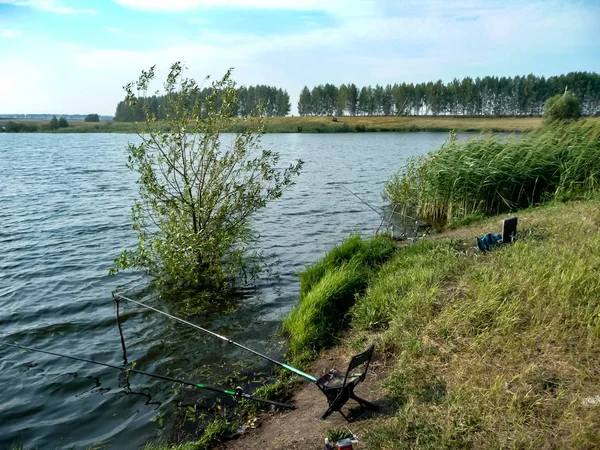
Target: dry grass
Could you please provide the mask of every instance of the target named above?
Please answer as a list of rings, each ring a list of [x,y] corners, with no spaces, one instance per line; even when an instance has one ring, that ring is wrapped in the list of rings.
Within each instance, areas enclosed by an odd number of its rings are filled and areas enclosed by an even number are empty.
[[[302,126],[303,132],[308,131],[332,130],[330,132],[341,131],[400,131],[423,130],[447,131],[452,130],[491,131],[526,131],[536,129],[542,125],[541,117],[505,118],[472,118],[450,117],[433,117],[429,116],[419,117],[371,117],[367,116],[355,117],[338,117],[338,122],[332,122],[331,117],[311,116],[303,116],[301,117],[275,117],[267,120],[267,128],[290,128],[292,132],[294,127]]]
[[[332,122],[331,117],[313,116],[297,116],[295,117],[275,117],[266,119],[266,131],[270,133],[279,133],[298,132],[298,127],[302,127],[302,132],[316,133],[394,131],[501,131],[518,132],[538,129],[542,125],[541,117],[490,118],[431,117],[339,117],[337,122]],[[70,121],[68,128],[57,130],[62,133],[110,132],[117,133],[134,133],[133,123],[111,122],[89,123],[77,121]],[[13,121],[39,126],[40,131],[49,132],[45,128],[49,121],[34,119],[19,119]],[[0,127],[4,126],[8,120],[0,120]]]

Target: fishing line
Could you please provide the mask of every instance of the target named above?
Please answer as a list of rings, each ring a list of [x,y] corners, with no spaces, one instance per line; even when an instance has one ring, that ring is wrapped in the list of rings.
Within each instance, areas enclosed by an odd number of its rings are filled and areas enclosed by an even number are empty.
[[[317,382],[317,378],[291,366],[276,360],[236,342],[224,336],[218,334],[192,323],[140,302],[123,296],[123,295],[113,292],[112,295],[116,298],[116,297],[138,305],[164,315],[174,320],[178,321],[191,327],[204,332],[242,349],[271,362],[281,367],[305,378],[313,382]]]
[[[382,218],[385,218],[382,213],[372,206],[358,195],[352,191],[343,184],[341,183],[336,183],[338,184],[361,201],[364,204],[372,210]]]
[[[383,219],[385,219],[385,216],[379,211],[363,199],[357,194],[352,191],[348,188],[342,183],[336,183],[345,189],[350,193],[356,197],[364,204],[367,206],[377,214]],[[396,212],[393,210],[390,215],[398,215],[413,220],[420,222],[426,222],[424,221],[419,219],[402,213]]]
[[[0,345],[3,345],[34,352],[42,353],[54,356],[83,362],[111,368],[119,370],[123,372],[140,374],[142,375],[192,387],[211,391],[236,397],[264,403],[284,408],[293,409],[295,408],[291,405],[270,400],[254,397],[243,392],[242,388],[238,387],[234,390],[223,389],[218,387],[200,383],[195,383],[162,375],[146,372],[139,370],[126,368],[106,363],[94,361],[89,359],[77,357],[20,345],[0,341]]]

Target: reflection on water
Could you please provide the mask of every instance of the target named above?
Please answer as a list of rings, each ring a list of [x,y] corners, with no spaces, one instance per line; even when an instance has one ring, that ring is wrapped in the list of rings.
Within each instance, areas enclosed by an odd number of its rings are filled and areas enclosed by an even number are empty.
[[[121,273],[111,278],[107,274],[114,257],[137,242],[130,226],[129,210],[135,195],[135,176],[126,169],[126,143],[137,138],[129,135],[0,134],[0,339],[117,365],[122,364],[123,356],[111,290],[127,285],[129,295],[278,358],[284,350],[276,332],[282,317],[294,306],[298,290],[296,272],[317,259],[323,252],[355,231],[371,235],[381,219],[337,184],[342,182],[372,205],[382,207],[381,193],[384,181],[409,157],[437,148],[446,137],[445,133],[305,135],[264,135],[263,146],[280,152],[283,165],[301,157],[306,163],[296,186],[254,218],[263,252],[279,257],[280,280],[262,279],[257,289],[246,293],[236,308],[209,314],[205,311],[186,312],[186,304],[156,298],[144,273]],[[159,426],[153,421],[160,413],[169,416],[175,402],[212,407],[217,396],[206,392],[188,390],[133,373],[126,381],[118,370],[0,347],[0,449],[20,440],[26,447],[51,448],[85,448],[102,441],[114,448],[135,448],[154,436]],[[255,386],[263,381],[269,365],[237,348],[200,333],[160,315],[122,302],[120,312],[129,363],[135,362],[136,369],[182,378],[199,377],[198,381],[236,385],[245,383]]]

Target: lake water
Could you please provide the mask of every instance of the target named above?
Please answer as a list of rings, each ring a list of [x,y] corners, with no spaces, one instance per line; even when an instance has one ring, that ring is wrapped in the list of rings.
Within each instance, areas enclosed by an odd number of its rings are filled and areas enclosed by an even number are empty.
[[[168,310],[170,305],[157,299],[148,288],[149,281],[142,273],[124,272],[110,278],[107,274],[113,260],[123,249],[133,247],[136,241],[130,225],[130,207],[136,194],[135,176],[125,168],[127,142],[137,140],[137,136],[102,134],[0,134],[0,340],[120,365],[123,361],[111,290],[125,285],[130,296]],[[336,183],[342,182],[374,206],[382,206],[381,193],[385,181],[411,156],[439,148],[447,133],[381,133],[377,134],[304,134],[264,135],[263,147],[280,152],[282,166],[300,158],[306,161],[297,185],[255,217],[255,228],[260,232],[262,249],[279,257],[280,281],[263,280],[257,292],[252,293],[231,312],[189,315],[184,317],[273,356],[281,356],[284,350],[276,329],[297,300],[299,284],[295,273],[353,232],[371,235],[380,223],[377,215]],[[27,448],[84,448],[101,442],[113,449],[133,449],[156,436],[160,428],[154,420],[159,414],[171,417],[179,402],[209,407],[216,398],[199,391],[180,393],[170,383],[132,374],[129,384],[119,371],[69,360],[0,346],[0,449],[19,441]],[[136,369],[185,378],[205,376],[194,380],[218,382],[227,373],[259,383],[267,367],[264,362],[157,314],[121,302],[121,313],[129,361],[136,361]],[[164,434],[184,433],[170,429],[169,420]]]

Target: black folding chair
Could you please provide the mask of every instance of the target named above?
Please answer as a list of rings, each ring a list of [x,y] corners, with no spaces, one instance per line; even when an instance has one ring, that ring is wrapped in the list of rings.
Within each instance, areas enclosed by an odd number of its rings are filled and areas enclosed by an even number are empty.
[[[370,362],[374,352],[374,345],[371,345],[368,349],[354,356],[350,361],[347,372],[343,373],[333,369],[316,381],[317,385],[326,396],[329,404],[327,411],[323,414],[322,419],[326,418],[336,410],[350,423],[350,420],[341,409],[350,398],[359,403],[362,408],[361,415],[366,409],[373,410],[379,410],[377,406],[357,396],[354,392],[354,388],[365,379]],[[361,365],[365,367],[361,370],[355,370]]]

